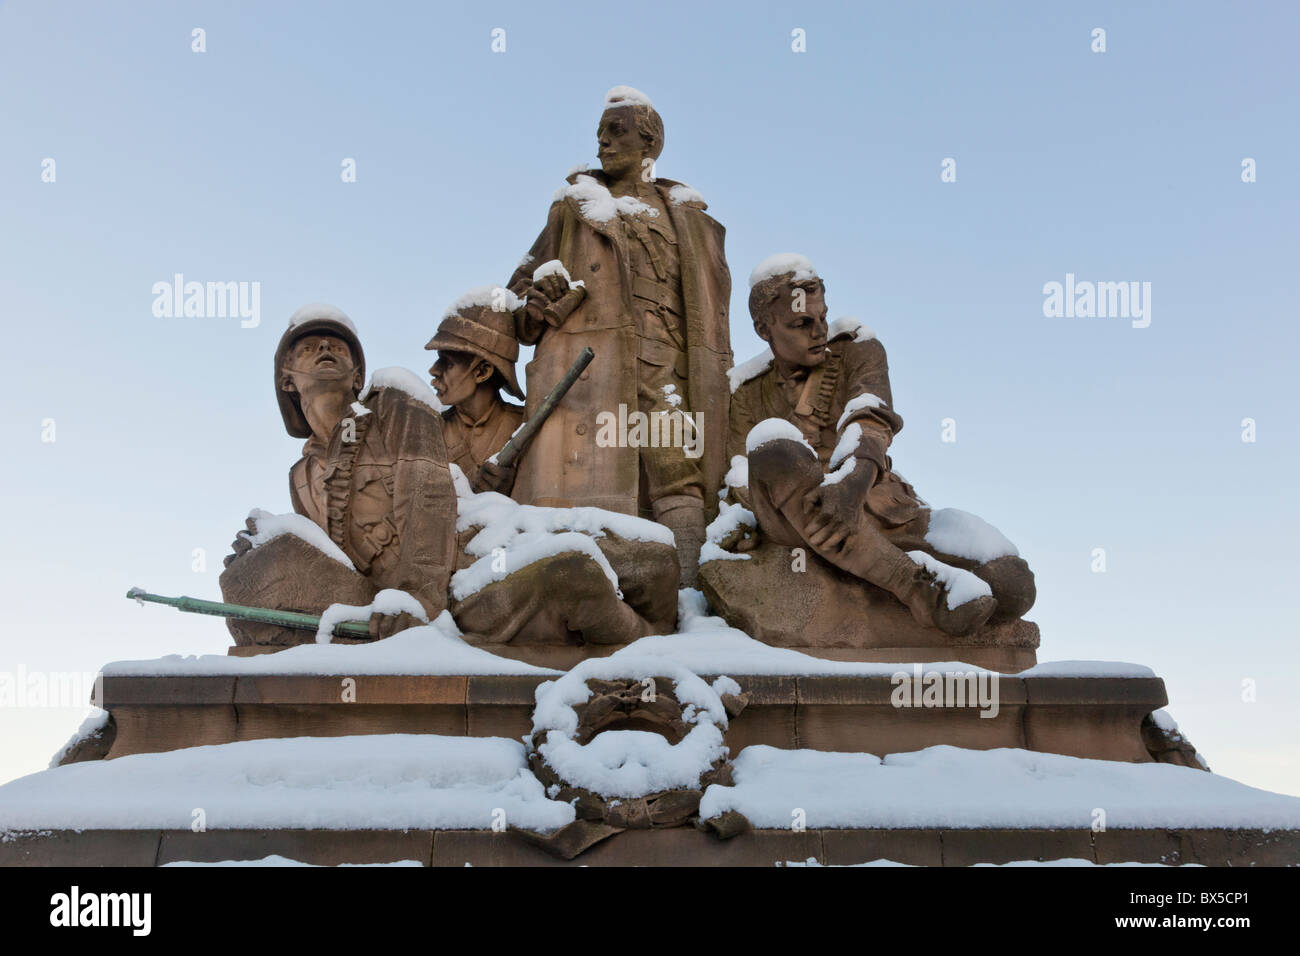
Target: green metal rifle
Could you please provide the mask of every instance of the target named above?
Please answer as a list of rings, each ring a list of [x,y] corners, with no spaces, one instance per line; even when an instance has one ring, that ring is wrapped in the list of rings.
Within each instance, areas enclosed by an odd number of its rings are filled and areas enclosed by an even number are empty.
[[[203,600],[186,596],[170,597],[153,594],[138,588],[131,588],[125,596],[140,603],[147,602],[171,606],[185,612],[210,615],[303,630],[316,631],[320,628],[320,616],[285,610],[275,610]],[[353,639],[367,639],[371,637],[367,623],[350,621],[336,624],[332,631],[332,636]]]

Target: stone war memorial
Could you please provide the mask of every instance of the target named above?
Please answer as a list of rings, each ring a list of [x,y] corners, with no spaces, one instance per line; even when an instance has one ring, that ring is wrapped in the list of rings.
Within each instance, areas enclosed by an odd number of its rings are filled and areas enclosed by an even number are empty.
[[[929,476],[893,451],[909,409],[894,402],[897,382],[924,382],[925,369],[888,364],[889,329],[838,316],[848,279],[794,251],[737,263],[703,194],[685,183],[654,177],[668,122],[645,93],[620,85],[588,105],[548,105],[548,123],[596,123],[596,166],[568,173],[535,234],[506,236],[519,267],[454,294],[409,337],[410,362],[429,371],[368,367],[366,345],[394,329],[342,302],[305,304],[289,316],[262,358],[264,427],[304,442],[297,460],[246,459],[226,479],[233,542],[220,573],[220,595],[173,596],[129,585],[144,614],[202,613],[225,619],[228,654],[114,661],[107,646],[95,712],[48,769],[0,786],[0,865],[146,865],[283,859],[322,865],[414,861],[427,866],[903,864],[945,866],[1032,861],[1232,866],[1300,864],[1300,801],[1216,776],[1168,713],[1165,682],[1145,665],[1101,661],[1038,662],[1054,635],[1035,624],[1036,567],[995,525],[1016,518],[929,504]],[[249,509],[238,483],[286,471],[291,512]],[[767,346],[759,355],[733,355],[733,334],[743,325]],[[992,353],[980,358],[981,374],[1007,374]],[[730,314],[734,283],[749,314]]]

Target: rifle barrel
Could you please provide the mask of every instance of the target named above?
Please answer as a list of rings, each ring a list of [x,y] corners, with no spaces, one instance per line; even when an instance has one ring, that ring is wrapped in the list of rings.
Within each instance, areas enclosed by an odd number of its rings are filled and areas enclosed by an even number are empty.
[[[287,610],[276,610],[204,600],[187,596],[171,597],[149,593],[139,588],[131,588],[126,595],[128,599],[171,606],[184,612],[202,614],[304,630],[317,631],[320,625],[320,616]],[[370,636],[368,625],[360,622],[347,621],[336,624],[332,631],[333,636],[367,640]]]
[[[527,446],[536,432],[541,428],[556,406],[594,358],[594,351],[589,347],[585,347],[571,367],[543,400],[534,414],[511,437],[496,457],[497,463],[503,467],[510,467]]]

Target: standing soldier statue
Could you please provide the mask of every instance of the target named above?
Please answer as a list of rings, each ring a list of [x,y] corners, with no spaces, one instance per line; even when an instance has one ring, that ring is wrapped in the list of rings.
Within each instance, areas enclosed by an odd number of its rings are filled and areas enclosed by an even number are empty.
[[[518,339],[537,348],[527,368],[528,414],[588,345],[597,355],[520,462],[513,497],[525,504],[565,507],[587,505],[651,518],[669,527],[676,538],[682,586],[694,586],[707,513],[717,511],[713,495],[724,473],[729,391],[725,375],[731,364],[728,316],[730,277],[724,254],[724,228],[707,214],[701,196],[688,186],[653,177],[653,164],[664,146],[663,122],[647,97],[626,86],[609,91],[597,131],[600,171],[574,172],[551,206],[547,222],[508,287],[527,303],[515,313]],[[614,442],[598,427],[597,416],[622,423],[635,415],[684,417],[689,441],[661,441],[661,434],[622,430]]]

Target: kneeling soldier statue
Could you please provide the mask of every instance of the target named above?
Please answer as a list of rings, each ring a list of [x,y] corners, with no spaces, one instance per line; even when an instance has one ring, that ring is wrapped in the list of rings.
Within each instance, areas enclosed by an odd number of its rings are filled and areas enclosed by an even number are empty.
[[[399,387],[373,387],[358,400],[365,378],[365,357],[354,327],[343,313],[330,305],[308,305],[293,315],[275,353],[275,388],[284,425],[291,436],[307,439],[302,456],[290,470],[290,495],[295,513],[311,520],[350,562],[351,569],[298,535],[286,534],[255,548],[249,537],[259,532],[253,518],[236,539],[220,580],[224,598],[229,603],[319,613],[332,603],[368,604],[380,589],[397,589],[412,595],[430,620],[447,608],[449,578],[456,565],[456,498],[443,439],[443,421],[434,408]],[[231,620],[229,626],[239,644],[287,644],[311,640],[311,633]],[[421,622],[410,612],[375,612],[368,621],[371,638],[385,637]]]

